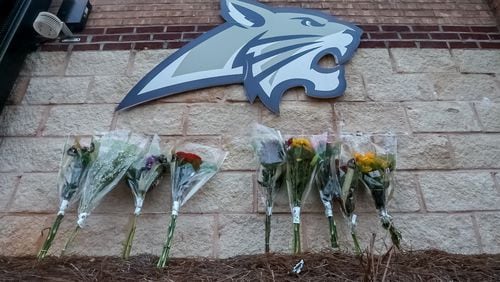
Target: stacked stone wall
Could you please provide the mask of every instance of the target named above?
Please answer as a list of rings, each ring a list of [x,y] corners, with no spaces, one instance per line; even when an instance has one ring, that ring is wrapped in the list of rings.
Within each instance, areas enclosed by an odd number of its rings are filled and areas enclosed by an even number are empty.
[[[0,118],[0,255],[34,255],[42,240],[40,231],[51,224],[58,202],[55,183],[62,147],[68,134],[88,137],[99,131],[124,128],[147,134],[158,133],[166,146],[177,140],[193,141],[226,149],[230,153],[221,172],[182,208],[173,249],[173,256],[225,257],[263,252],[264,213],[254,174],[256,168],[248,138],[248,125],[256,121],[287,132],[318,133],[328,130],[377,132],[394,131],[399,135],[397,189],[390,209],[403,234],[405,247],[417,249],[435,248],[458,253],[500,253],[500,161],[500,54],[499,50],[397,49],[359,49],[346,69],[348,87],[345,95],[339,99],[319,100],[307,98],[301,89],[290,90],[282,100],[280,117],[271,113],[258,102],[251,104],[247,102],[241,85],[217,87],[174,96],[118,113],[113,110],[131,87],[147,72],[175,50],[37,52],[30,55]],[[132,195],[122,183],[93,213],[71,252],[82,255],[119,255],[130,215],[133,211]],[[168,223],[170,205],[169,184],[167,179],[161,186],[154,189],[146,200],[144,214],[139,222],[133,253],[159,253]],[[304,214],[303,235],[304,249],[316,251],[328,247],[328,229],[317,194],[312,193]],[[377,234],[377,248],[381,251],[389,240],[379,225],[370,197],[360,192],[358,205],[359,223],[358,228],[363,247],[367,246],[373,231]],[[292,227],[286,195],[280,194],[273,218],[272,250],[289,253]],[[63,224],[54,252],[60,251],[62,240],[74,226],[75,210],[71,210]],[[351,246],[345,225],[337,210],[342,248]]]

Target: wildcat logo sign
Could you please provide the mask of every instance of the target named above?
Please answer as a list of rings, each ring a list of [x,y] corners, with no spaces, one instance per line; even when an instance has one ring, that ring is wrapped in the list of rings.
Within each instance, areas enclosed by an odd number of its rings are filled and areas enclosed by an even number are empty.
[[[311,10],[295,8],[272,8],[252,0],[221,0],[221,14],[226,23],[214,28],[183,47],[163,61],[136,84],[118,106],[117,111],[156,99],[196,89],[228,84],[243,83],[248,100],[252,103],[257,96],[266,107],[275,113],[279,112],[279,103],[284,92],[292,87],[303,86],[308,96],[319,98],[329,98],[341,96],[345,90],[344,65],[353,55],[359,44],[362,30],[351,24],[340,21],[329,15]],[[337,64],[332,68],[324,68],[319,65],[319,60],[326,55],[333,55]]]

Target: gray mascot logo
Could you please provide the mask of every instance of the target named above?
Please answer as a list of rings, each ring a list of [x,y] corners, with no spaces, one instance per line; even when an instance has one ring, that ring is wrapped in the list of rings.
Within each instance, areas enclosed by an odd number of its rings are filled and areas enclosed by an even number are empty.
[[[220,85],[243,83],[248,100],[252,103],[257,96],[267,108],[276,113],[279,111],[279,103],[284,92],[292,87],[303,86],[308,96],[319,98],[330,98],[342,95],[346,87],[343,65],[352,57],[359,43],[362,30],[351,24],[342,22],[333,17],[323,13],[299,8],[271,8],[255,1],[247,0],[221,0],[221,14],[226,22],[204,34],[180,49],[158,65],[135,85],[119,105],[117,110],[125,109],[152,100],[192,90]],[[329,54],[336,59],[336,66],[332,68],[323,68],[318,64],[320,59]]]

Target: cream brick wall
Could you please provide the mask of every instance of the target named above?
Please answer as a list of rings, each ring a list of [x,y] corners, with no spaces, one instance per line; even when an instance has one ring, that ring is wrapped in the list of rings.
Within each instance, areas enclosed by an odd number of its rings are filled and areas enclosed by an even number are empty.
[[[31,54],[0,120],[0,255],[34,255],[41,242],[40,231],[51,223],[57,204],[55,181],[63,142],[67,133],[89,136],[98,131],[125,128],[148,134],[159,133],[166,145],[176,139],[205,143],[226,149],[230,153],[222,171],[182,208],[173,248],[173,256],[194,256],[225,257],[263,252],[263,210],[254,175],[255,166],[247,136],[247,125],[258,121],[286,132],[317,133],[328,130],[379,132],[390,130],[399,133],[397,191],[390,208],[403,234],[405,247],[414,249],[437,248],[456,253],[500,252],[500,129],[500,51],[476,50],[396,49],[360,49],[347,68],[348,88],[344,97],[321,101],[306,97],[302,91],[292,89],[283,99],[280,116],[273,115],[258,102],[252,105],[247,102],[241,85],[217,87],[167,98],[120,113],[114,113],[114,107],[139,78],[173,50],[78,52],[40,52]],[[119,255],[125,234],[128,217],[133,211],[132,195],[123,183],[107,196],[90,218],[88,224],[75,243],[71,253],[85,255]],[[168,179],[148,194],[143,215],[139,222],[133,253],[159,253],[169,220],[170,192]],[[318,197],[314,190],[305,209],[302,232],[304,249],[317,251],[328,247],[327,226]],[[360,192],[357,210],[359,214],[359,234],[365,248],[373,231],[378,233],[377,249],[383,250],[387,236],[379,225],[370,197]],[[273,220],[272,250],[290,252],[291,224],[286,194],[278,195]],[[71,209],[65,220],[53,252],[58,253],[65,238],[74,225],[75,210]],[[351,245],[342,218],[337,216],[342,247],[348,249]]]

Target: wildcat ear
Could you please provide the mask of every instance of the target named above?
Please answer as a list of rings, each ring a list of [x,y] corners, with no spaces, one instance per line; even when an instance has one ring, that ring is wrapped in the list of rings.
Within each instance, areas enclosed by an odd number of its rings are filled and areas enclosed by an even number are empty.
[[[224,19],[228,22],[239,25],[245,27],[258,27],[264,25],[267,16],[272,12],[261,4],[250,0],[221,0],[221,14]]]

